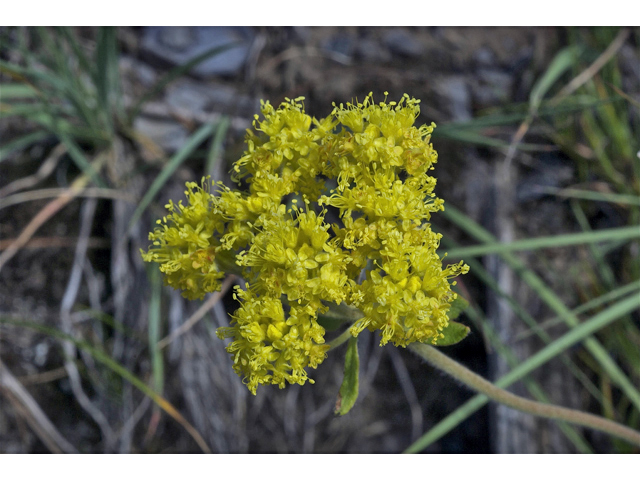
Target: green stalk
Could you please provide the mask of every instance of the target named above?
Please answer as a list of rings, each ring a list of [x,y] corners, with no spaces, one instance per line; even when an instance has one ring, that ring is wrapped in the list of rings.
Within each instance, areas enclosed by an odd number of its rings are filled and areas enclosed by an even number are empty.
[[[620,301],[604,310],[585,322],[576,326],[564,335],[547,346],[495,382],[495,387],[506,388],[560,354],[575,344],[587,338],[592,334],[608,325],[622,316],[640,307],[640,298],[635,295]],[[471,399],[443,420],[407,449],[405,453],[412,453],[419,452],[454,428],[489,401],[486,395],[477,395]],[[605,371],[613,367],[607,363],[607,359],[599,359],[604,362]],[[613,362],[609,357],[608,361]]]
[[[575,328],[579,325],[580,321],[544,281],[532,271],[525,266],[523,262],[510,252],[501,250],[497,252],[501,259],[515,271],[538,295],[543,301],[561,317],[568,326]],[[597,339],[590,337],[585,340],[585,347],[596,360],[611,379],[631,400],[635,407],[640,411],[640,393],[624,372],[613,360],[605,348]],[[487,243],[497,243],[497,239],[493,235],[449,204],[443,213],[446,218],[480,241]]]
[[[409,346],[410,349],[435,367],[447,373],[470,388],[481,393],[490,399],[515,409],[541,417],[560,420],[584,426],[607,433],[611,435],[625,440],[640,447],[640,433],[628,427],[595,415],[563,407],[540,403],[517,396],[500,388],[466,368],[431,346],[423,344],[416,343]]]

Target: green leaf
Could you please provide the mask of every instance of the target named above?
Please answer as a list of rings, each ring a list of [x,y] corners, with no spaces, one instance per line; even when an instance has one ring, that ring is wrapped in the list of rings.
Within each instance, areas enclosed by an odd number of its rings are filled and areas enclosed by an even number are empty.
[[[357,400],[359,387],[359,359],[357,347],[357,338],[354,337],[349,340],[345,359],[344,376],[343,381],[338,396],[335,408],[334,413],[341,416],[349,412]]]
[[[449,309],[448,316],[449,320],[454,320],[463,312],[469,307],[469,302],[463,297],[458,293],[456,298],[451,304],[450,311]]]
[[[448,325],[441,331],[445,338],[439,338],[435,344],[435,346],[441,347],[442,346],[448,346],[456,344],[463,340],[469,334],[470,328],[460,323],[456,322],[450,321]]]

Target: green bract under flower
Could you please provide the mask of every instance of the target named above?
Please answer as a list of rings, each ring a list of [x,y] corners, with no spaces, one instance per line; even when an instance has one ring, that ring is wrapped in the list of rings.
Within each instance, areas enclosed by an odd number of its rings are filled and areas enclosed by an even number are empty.
[[[188,206],[168,204],[169,213],[150,236],[153,244],[142,258],[159,263],[167,284],[181,290],[186,298],[195,299],[218,289],[225,270],[241,271],[248,283],[246,291],[236,287],[236,298],[241,305],[232,316],[231,326],[218,331],[219,338],[234,338],[227,348],[234,361],[234,368],[255,395],[258,384],[304,384],[308,379],[305,367],[315,367],[325,359],[324,329],[316,319],[332,305],[344,303],[360,309],[364,316],[350,328],[355,337],[364,329],[380,331],[381,345],[391,342],[402,347],[414,342],[436,343],[448,321],[447,313],[455,296],[450,279],[469,270],[462,262],[442,268],[442,259],[436,252],[441,236],[430,231],[430,214],[444,209],[442,200],[434,196],[435,178],[428,175],[438,157],[429,140],[435,125],[413,126],[419,114],[419,101],[406,95],[399,102],[374,103],[370,94],[360,103],[335,106],[329,117],[319,120],[306,115],[301,98],[282,103],[278,109],[262,101],[262,121],[258,115],[246,137],[247,150],[234,166],[234,175],[248,184],[249,192],[234,191],[219,183],[217,192],[211,193],[204,178],[202,187],[187,182]],[[327,208],[336,212],[336,222],[330,225],[326,220]]]

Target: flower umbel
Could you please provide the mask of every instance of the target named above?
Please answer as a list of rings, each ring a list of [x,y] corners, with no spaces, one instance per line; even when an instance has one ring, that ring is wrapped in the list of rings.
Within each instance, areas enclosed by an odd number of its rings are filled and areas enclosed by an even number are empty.
[[[183,291],[184,296],[192,300],[219,289],[224,270],[241,271],[248,283],[245,291],[236,286],[235,297],[241,305],[232,316],[231,327],[219,329],[218,337],[233,339],[227,347],[237,372],[254,395],[259,384],[304,384],[309,379],[305,367],[317,367],[326,357],[325,330],[318,322],[318,314],[327,312],[331,305],[345,304],[360,310],[364,316],[350,328],[354,337],[366,328],[380,333],[382,346],[389,342],[405,347],[414,342],[436,344],[448,322],[447,312],[456,296],[450,279],[469,270],[462,262],[443,268],[442,259],[436,252],[441,236],[430,231],[430,214],[444,209],[442,200],[433,193],[437,180],[428,174],[438,160],[429,138],[435,125],[413,126],[420,112],[419,101],[406,95],[398,102],[373,102],[371,93],[360,103],[335,106],[330,116],[319,120],[306,115],[301,97],[283,102],[277,110],[268,102],[262,102],[262,121],[257,114],[253,129],[247,132],[245,153],[234,165],[235,178],[248,184],[248,193],[217,185],[217,192],[211,193],[204,178],[202,187],[187,182],[188,206],[171,202],[166,206],[170,213],[149,236],[153,243],[148,252],[142,252],[144,260],[157,262],[165,276],[165,283]]]

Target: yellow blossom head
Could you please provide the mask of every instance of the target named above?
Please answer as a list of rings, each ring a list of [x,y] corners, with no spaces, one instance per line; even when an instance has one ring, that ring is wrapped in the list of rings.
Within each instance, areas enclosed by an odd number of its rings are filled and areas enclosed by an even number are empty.
[[[434,195],[435,178],[428,175],[438,158],[429,140],[435,124],[414,126],[420,113],[419,101],[405,95],[397,102],[374,102],[371,93],[361,102],[335,105],[329,117],[318,119],[306,115],[301,97],[283,102],[278,108],[262,101],[262,119],[258,114],[246,138],[247,149],[234,166],[234,175],[249,186],[245,192],[219,185],[216,194],[188,182],[188,206],[168,204],[169,213],[150,236],[154,244],[142,258],[159,263],[168,284],[183,291],[188,298],[198,298],[217,289],[224,270],[239,272],[249,281],[246,291],[237,287],[235,297],[241,305],[232,316],[231,326],[218,331],[219,338],[233,338],[227,349],[234,362],[234,368],[254,394],[260,384],[303,384],[309,380],[306,367],[316,368],[326,356],[325,331],[318,321],[318,315],[341,303],[359,309],[363,315],[350,329],[354,337],[366,328],[380,333],[381,345],[391,342],[402,347],[416,341],[435,343],[448,323],[447,313],[456,294],[452,292],[450,279],[469,270],[463,263],[445,268],[437,251],[440,235],[433,233],[428,222],[432,213],[443,209],[443,201]],[[330,225],[326,220],[328,208],[336,213],[339,221]]]

